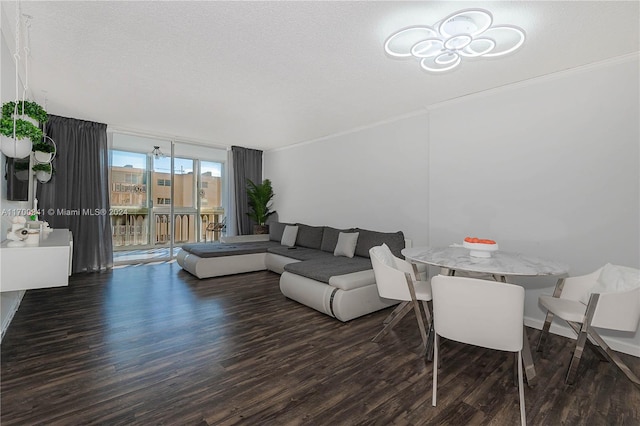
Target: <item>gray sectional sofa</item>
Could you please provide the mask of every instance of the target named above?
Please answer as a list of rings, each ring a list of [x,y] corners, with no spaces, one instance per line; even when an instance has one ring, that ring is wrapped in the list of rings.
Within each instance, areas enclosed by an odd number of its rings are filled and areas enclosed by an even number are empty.
[[[187,244],[183,246],[177,257],[177,262],[183,269],[200,278],[204,278],[263,270],[268,270],[281,274],[280,290],[287,297],[340,320],[345,321],[394,305],[397,301],[379,298],[369,254],[369,248],[386,243],[396,256],[402,257],[400,252],[408,243],[402,232],[384,233],[357,228],[339,229],[323,226],[311,226],[303,224],[289,224],[277,222],[270,224],[270,235],[229,237],[218,243]],[[287,226],[296,227],[295,242],[283,240],[283,235]],[[355,246],[348,247],[346,255],[342,251],[346,240],[355,241],[354,233],[358,234]],[[340,233],[348,234],[341,237]]]

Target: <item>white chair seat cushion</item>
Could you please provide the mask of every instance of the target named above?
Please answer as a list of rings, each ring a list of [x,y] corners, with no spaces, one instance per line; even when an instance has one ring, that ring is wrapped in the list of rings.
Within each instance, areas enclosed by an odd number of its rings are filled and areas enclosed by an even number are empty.
[[[416,299],[423,301],[432,301],[432,295],[431,286],[429,281],[413,281],[416,293]]]
[[[583,321],[587,306],[580,302],[566,299],[557,298],[550,296],[540,296],[539,301],[544,307],[563,320],[577,322],[581,323]]]

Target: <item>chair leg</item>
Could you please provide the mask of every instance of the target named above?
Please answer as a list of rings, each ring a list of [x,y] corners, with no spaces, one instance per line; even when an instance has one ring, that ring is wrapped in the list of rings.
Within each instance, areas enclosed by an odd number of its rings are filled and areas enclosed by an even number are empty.
[[[552,312],[547,311],[544,324],[537,344],[536,351],[539,352],[544,352],[544,346],[548,337],[550,326],[553,320],[554,316]]]
[[[569,367],[565,382],[568,384],[572,384],[574,383],[578,368],[584,348],[587,335],[586,331],[581,330],[578,336],[575,349]]]
[[[438,359],[439,355],[438,352],[439,340],[439,336],[434,332],[434,351],[432,381],[432,406],[436,407],[437,399],[437,381],[438,363]]]
[[[519,362],[518,364],[518,359],[519,353],[515,353],[516,358],[514,358],[513,369],[513,374],[514,386],[518,386],[519,375],[518,370]]]
[[[383,320],[383,325],[386,325],[391,322],[396,315],[410,302],[403,301]]]
[[[518,368],[518,375],[519,395],[520,405],[521,423],[523,426],[526,425],[526,413],[525,408],[524,387],[522,359],[522,354],[517,352]]]
[[[432,308],[429,302],[425,301],[422,301],[427,321],[428,330],[427,335],[426,356],[427,361],[433,361],[433,346],[434,332],[433,323]]]
[[[591,338],[597,343],[602,350],[602,354],[611,362],[617,366],[636,386],[640,386],[640,378],[633,373],[630,369],[615,352],[611,350],[601,337],[598,335],[596,331],[589,327],[588,333]]]
[[[411,302],[410,302],[413,306],[416,316],[422,340],[424,349],[426,352],[427,340],[427,335],[424,323],[422,318],[422,314],[417,299],[414,286],[413,281],[410,274],[405,273],[407,284],[411,297]]]
[[[421,311],[418,303],[414,301],[413,305],[417,320],[423,344],[423,351],[427,350],[428,339],[426,330]]]
[[[378,342],[410,311],[412,307],[410,302],[406,302],[406,305],[403,306],[402,304],[397,308],[398,312],[390,322],[384,326],[384,327],[372,340],[372,342]]]
[[[592,293],[589,300],[585,313],[584,319],[579,330],[573,330],[578,332],[576,345],[565,381],[568,384],[573,384],[576,376],[578,367],[586,342],[590,326],[589,326],[593,318],[599,297],[598,293]]]
[[[537,352],[543,352],[544,346],[549,333],[550,326],[553,320],[554,316],[549,310],[547,313],[543,327],[537,346]],[[557,298],[561,295],[565,280],[565,278],[559,278],[554,289],[553,297]]]

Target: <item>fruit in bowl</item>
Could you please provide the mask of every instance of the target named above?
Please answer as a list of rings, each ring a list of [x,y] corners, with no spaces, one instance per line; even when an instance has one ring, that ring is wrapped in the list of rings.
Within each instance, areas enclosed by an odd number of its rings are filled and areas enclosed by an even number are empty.
[[[483,244],[490,244],[492,245],[497,243],[493,240],[485,239],[481,239],[474,237],[467,237],[463,240],[468,243]]]
[[[487,258],[491,257],[491,252],[498,250],[498,244],[494,240],[477,238],[475,237],[466,237],[463,242],[463,247],[464,247],[470,250],[470,256],[476,257]]]

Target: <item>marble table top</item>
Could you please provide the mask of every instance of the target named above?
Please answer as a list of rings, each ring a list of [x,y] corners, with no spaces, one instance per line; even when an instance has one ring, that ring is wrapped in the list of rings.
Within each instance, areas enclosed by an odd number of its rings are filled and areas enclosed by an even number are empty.
[[[568,273],[569,267],[561,263],[513,252],[497,251],[492,253],[490,258],[480,258],[469,256],[470,249],[454,246],[449,247],[422,247],[406,248],[402,250],[402,254],[409,260],[450,269],[472,272],[486,273],[503,276],[531,276],[562,275]]]

